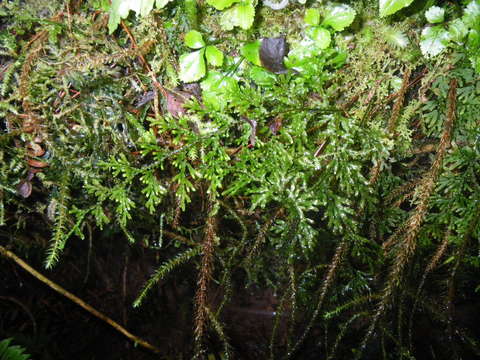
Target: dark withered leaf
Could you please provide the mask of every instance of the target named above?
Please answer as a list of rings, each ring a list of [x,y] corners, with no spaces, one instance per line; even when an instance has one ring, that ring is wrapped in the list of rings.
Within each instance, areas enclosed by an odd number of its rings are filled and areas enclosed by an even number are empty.
[[[191,96],[190,94],[180,91],[173,92],[167,90],[166,96],[167,106],[167,110],[172,116],[177,118],[185,113],[186,111],[183,107],[185,103]]]
[[[193,82],[195,83],[188,83],[183,85],[182,89],[184,92],[192,95],[200,101],[201,99],[201,88],[199,83],[197,82]]]
[[[30,181],[26,180],[22,180],[17,186],[17,194],[23,197],[23,198],[27,198],[31,195],[32,189],[32,185]]]
[[[270,131],[274,134],[272,135],[277,135],[278,131],[281,129],[283,120],[281,116],[277,116],[274,120],[269,126]]]
[[[138,108],[153,100],[156,94],[154,91],[148,91],[138,98],[137,98],[135,107],[136,106]]]
[[[255,146],[256,140],[257,126],[257,122],[254,120],[252,120],[242,116],[242,119],[246,121],[250,124],[251,128],[251,132],[249,138],[249,147],[251,147]]]
[[[261,45],[260,50],[260,59],[263,66],[270,71],[274,73],[279,74],[287,72],[287,70],[283,63],[284,58],[287,54],[288,50],[288,45],[286,41],[285,37],[278,37],[274,38],[264,38]]]

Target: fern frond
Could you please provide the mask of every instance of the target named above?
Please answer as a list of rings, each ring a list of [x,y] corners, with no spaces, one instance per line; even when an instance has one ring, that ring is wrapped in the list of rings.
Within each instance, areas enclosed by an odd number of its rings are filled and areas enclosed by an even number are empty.
[[[1,97],[5,97],[7,93],[11,90],[11,83],[18,68],[22,63],[22,62],[21,58],[15,62],[11,64],[5,72],[4,71],[3,80],[0,89],[0,95]]]
[[[274,358],[274,348],[275,340],[278,328],[280,324],[280,320],[282,317],[284,311],[286,300],[287,298],[291,296],[290,294],[292,291],[292,287],[289,286],[281,298],[280,303],[275,312],[275,316],[273,328],[271,333],[269,349],[270,353],[270,359],[273,360]]]
[[[132,307],[139,307],[151,288],[177,267],[185,263],[195,256],[201,253],[201,247],[196,247],[187,250],[184,252],[177,255],[173,258],[164,263],[160,266],[146,283],[138,296],[134,302]]]
[[[251,249],[245,261],[249,263],[258,251],[260,247],[263,243],[265,241],[266,235],[268,231],[278,217],[282,215],[284,213],[284,209],[283,208],[279,208],[267,221],[261,228]]]
[[[0,190],[0,226],[5,226],[5,210],[4,203],[3,192],[4,191]]]
[[[408,87],[411,71],[410,69],[406,69],[404,73],[403,79],[402,86],[400,90],[392,112],[387,128],[387,133],[391,136],[393,136],[395,131],[400,114],[404,101],[406,91]],[[369,184],[372,185],[376,183],[380,174],[382,166],[382,161],[378,161],[376,165],[371,169],[370,174]]]
[[[295,325],[297,313],[297,290],[298,286],[297,283],[297,279],[294,265],[292,263],[289,267],[290,289],[291,294],[290,301],[291,312],[290,317],[290,322],[287,334],[287,347],[290,348],[291,344],[291,340]]]
[[[25,349],[17,345],[11,345],[12,338],[8,338],[0,342],[0,359],[3,360],[28,360],[30,357],[30,355],[24,353]]]
[[[290,359],[303,342],[307,336],[314,324],[320,312],[323,302],[328,291],[332,283],[343,258],[347,251],[349,247],[348,241],[344,238],[338,246],[333,257],[322,285],[320,296],[313,314],[307,326],[304,331],[291,350],[288,352],[287,359]]]
[[[366,317],[369,316],[369,312],[362,312],[360,313],[354,314],[350,319],[343,324],[342,325],[338,334],[335,340],[335,342],[332,348],[329,353],[327,360],[330,360],[335,358],[335,354],[338,347],[342,339],[345,335],[351,324],[357,319],[362,316]]]
[[[222,301],[218,307],[216,311],[216,316],[219,316],[225,305],[231,298],[233,291],[231,280],[231,276],[232,268],[234,265],[234,260],[239,258],[241,253],[245,247],[247,239],[248,234],[248,230],[246,225],[244,221],[240,217],[234,209],[224,202],[219,202],[239,224],[242,230],[242,236],[239,242],[235,242],[234,248],[229,257],[226,261],[221,259],[223,271],[223,275],[220,282],[223,287],[225,291]]]
[[[331,319],[336,316],[338,316],[345,311],[352,308],[371,301],[376,298],[380,298],[382,296],[379,294],[370,294],[363,296],[357,297],[348,302],[345,303],[336,307],[335,309],[325,313],[323,316],[326,319]]]
[[[52,239],[51,239],[49,248],[47,251],[47,256],[45,262],[45,268],[50,269],[58,262],[60,255],[64,248],[66,242],[68,238],[67,235],[69,233],[67,228],[68,216],[68,210],[67,203],[68,199],[67,186],[61,186],[59,191],[59,195],[57,201],[55,220]]]
[[[409,322],[409,326],[408,330],[409,342],[411,346],[412,332],[414,315],[416,311],[418,304],[418,300],[428,275],[437,265],[441,258],[442,258],[448,247],[449,239],[451,232],[446,230],[442,243],[438,246],[436,251],[434,255],[427,266],[422,276],[422,278],[418,287],[412,310],[410,313]]]
[[[223,346],[223,354],[222,359],[229,360],[231,357],[231,347],[229,343],[229,341],[225,333],[222,325],[215,315],[216,314],[212,313],[209,307],[206,307],[206,312],[208,316],[208,318],[214,329],[222,342]]]

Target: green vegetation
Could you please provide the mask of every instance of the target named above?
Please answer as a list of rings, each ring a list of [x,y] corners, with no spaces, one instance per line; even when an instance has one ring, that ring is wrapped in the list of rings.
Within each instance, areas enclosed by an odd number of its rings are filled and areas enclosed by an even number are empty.
[[[190,342],[172,349],[174,334],[165,340],[163,358],[251,358],[241,352],[229,315],[249,289],[269,289],[276,294],[276,308],[269,322],[268,341],[258,338],[251,356],[258,359],[465,359],[480,355],[478,328],[461,320],[479,313],[478,306],[468,314],[463,309],[479,301],[480,171],[480,0],[451,2],[400,0],[291,2],[279,11],[254,0],[170,1],[166,0],[28,1],[5,1],[0,12],[0,244],[35,263],[41,253],[44,267],[53,273],[69,253],[89,264],[99,257],[91,248],[122,249],[143,254],[142,286],[124,284],[124,306],[140,311],[154,307],[158,289],[187,287],[184,296],[177,298],[180,316],[187,319]],[[159,342],[157,334],[136,334]],[[135,270],[125,267],[124,280]]]
[[[24,354],[25,349],[24,349],[19,346],[14,345],[10,345],[12,339],[6,339],[0,342],[0,359],[3,360],[26,360],[30,359],[28,354]]]

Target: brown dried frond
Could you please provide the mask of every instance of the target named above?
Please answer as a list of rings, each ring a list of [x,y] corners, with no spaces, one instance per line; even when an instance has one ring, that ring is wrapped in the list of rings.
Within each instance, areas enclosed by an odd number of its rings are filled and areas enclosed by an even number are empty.
[[[384,252],[385,257],[387,255],[386,254],[393,245],[396,244],[405,232],[406,226],[406,224],[401,224],[396,230],[382,245],[382,249]]]
[[[176,205],[174,211],[174,215],[172,223],[172,227],[176,229],[179,226],[182,209],[181,208],[181,201],[180,197],[176,197],[175,199],[175,203]]]
[[[250,262],[255,255],[257,254],[258,250],[265,240],[267,232],[277,218],[283,215],[284,211],[284,209],[283,208],[279,208],[265,223],[261,228],[251,249],[246,259],[246,262]]]
[[[391,284],[398,282],[404,267],[415,251],[416,245],[416,239],[427,213],[429,200],[433,192],[442,167],[443,160],[447,149],[450,145],[451,135],[456,114],[456,98],[457,80],[453,78],[450,84],[450,88],[448,97],[449,103],[447,114],[447,118],[444,125],[444,130],[440,142],[437,154],[429,172],[426,175],[419,186],[419,202],[412,216],[407,220],[406,225],[407,232],[404,238],[402,247],[396,259],[394,266],[390,275],[390,280]]]
[[[401,185],[396,188],[385,198],[385,202],[388,204],[392,202],[396,198],[401,195],[406,193],[410,193],[419,183],[421,181],[418,179],[413,179],[413,180]]]
[[[361,346],[362,350],[365,347],[373,332],[380,317],[384,312],[393,294],[399,283],[405,267],[413,255],[417,245],[416,240],[428,210],[429,199],[433,192],[442,167],[443,160],[447,149],[450,145],[451,137],[454,121],[456,117],[456,109],[457,79],[451,79],[448,100],[447,118],[444,125],[444,130],[441,138],[436,157],[429,171],[422,180],[419,186],[419,202],[414,212],[405,223],[406,233],[404,237],[400,248],[388,277],[387,284],[384,290],[382,299],[376,312]]]
[[[43,45],[48,36],[48,32],[45,30],[36,34],[23,48],[27,55],[21,69],[19,80],[18,94],[22,101],[22,105],[24,114],[20,114],[18,117],[21,121],[20,131],[24,133],[32,133],[35,135],[33,143],[26,144],[27,150],[27,164],[31,167],[37,170],[31,173],[39,172],[41,168],[48,166],[46,162],[35,159],[32,157],[41,156],[39,151],[30,151],[32,147],[44,150],[41,145],[45,137],[44,130],[42,127],[42,121],[41,117],[35,114],[33,105],[29,99],[29,87],[31,78],[31,74],[40,54],[43,49]]]
[[[196,310],[195,319],[195,327],[194,331],[197,350],[197,354],[202,351],[202,341],[204,334],[208,317],[207,311],[208,305],[208,286],[213,270],[213,262],[214,250],[217,227],[217,220],[215,215],[209,214],[206,223],[204,238],[202,246],[203,248],[203,253],[200,270],[198,277],[198,285],[195,297]],[[213,208],[210,205],[210,210]]]
[[[438,246],[436,251],[434,255],[427,266],[425,272],[423,276],[425,278],[438,264],[441,258],[442,258],[446,251],[448,247],[449,242],[449,238],[451,234],[451,230],[447,230],[445,234],[442,243]]]
[[[373,185],[378,181],[378,177],[379,177],[382,164],[382,161],[379,161],[371,170],[370,172],[369,185]]]
[[[38,45],[32,50],[27,55],[22,67],[19,79],[19,95],[22,99],[22,105],[26,113],[30,112],[30,104],[28,100],[29,90],[29,83],[32,70],[43,48],[42,43],[46,39],[46,35],[37,40]]]
[[[39,56],[39,53],[43,50],[43,46],[44,42],[48,39],[48,34],[49,34],[47,30],[42,30],[34,35],[28,43],[23,47],[23,51],[28,54],[23,64],[19,80],[19,94],[23,101],[22,105],[25,111],[28,113],[28,108],[29,104],[27,100],[28,96],[28,86],[30,78],[30,74]],[[61,12],[56,15],[49,20],[51,21],[58,21],[64,15]]]
[[[370,114],[371,117],[374,117],[384,106],[392,101],[399,96],[399,92],[395,92],[387,97],[383,102],[379,104],[374,108]],[[421,81],[424,76],[427,75],[427,69],[424,69],[419,75],[408,84],[407,88],[411,88],[411,87],[416,85],[417,83]],[[437,75],[437,72],[431,74]]]
[[[404,71],[402,86],[398,93],[398,96],[393,108],[392,113],[388,125],[387,130],[389,134],[393,134],[395,130],[400,113],[402,107],[404,102],[406,92],[408,88],[411,72],[412,71],[408,68]]]
[[[411,191],[405,194],[395,202],[392,206],[394,207],[398,207],[408,199],[413,197],[415,192],[414,190]]]
[[[147,54],[150,50],[152,46],[152,42],[147,42],[138,47],[129,49],[118,49],[118,51],[110,54],[103,54],[99,55],[97,52],[94,56],[89,52],[78,53],[73,59],[69,59],[69,65],[61,71],[63,73],[77,71],[81,72],[109,64],[115,64],[127,59],[133,58],[139,56],[143,56],[143,54]]]

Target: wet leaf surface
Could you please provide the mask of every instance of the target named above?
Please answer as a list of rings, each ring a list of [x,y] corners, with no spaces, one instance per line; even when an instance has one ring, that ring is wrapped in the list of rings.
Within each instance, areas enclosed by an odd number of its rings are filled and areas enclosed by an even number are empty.
[[[283,63],[284,58],[287,54],[288,50],[288,45],[286,41],[285,37],[277,37],[275,38],[264,38],[261,45],[260,50],[260,59],[263,66],[268,70],[277,74],[285,73],[287,70]]]
[[[26,180],[22,180],[17,186],[17,194],[23,197],[23,198],[27,198],[31,195],[32,189],[32,185],[30,181]]]
[[[28,165],[29,165],[35,168],[43,168],[48,167],[48,163],[43,161],[32,159],[28,159],[27,161]]]
[[[153,100],[155,96],[155,92],[153,91],[148,91],[138,98],[137,98],[135,107],[138,108]]]
[[[166,95],[167,107],[167,111],[174,117],[178,117],[186,113],[184,106],[185,102],[191,98],[192,94],[188,93],[184,91],[167,91]]]

